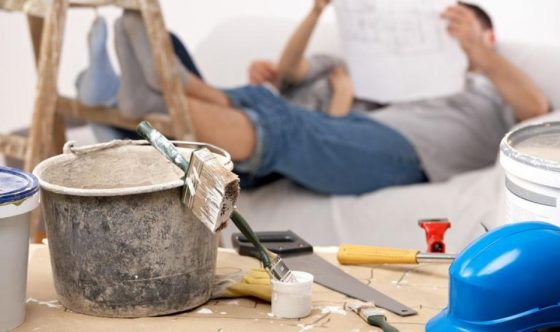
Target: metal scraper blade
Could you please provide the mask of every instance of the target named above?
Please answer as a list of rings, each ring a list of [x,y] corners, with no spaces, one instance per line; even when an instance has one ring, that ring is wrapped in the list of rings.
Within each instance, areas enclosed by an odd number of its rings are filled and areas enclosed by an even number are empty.
[[[307,272],[313,274],[315,282],[330,289],[360,300],[373,302],[377,306],[392,312],[400,316],[409,316],[417,314],[415,310],[402,304],[397,301],[365,284],[317,255],[312,253],[289,256],[281,256],[290,269]]]

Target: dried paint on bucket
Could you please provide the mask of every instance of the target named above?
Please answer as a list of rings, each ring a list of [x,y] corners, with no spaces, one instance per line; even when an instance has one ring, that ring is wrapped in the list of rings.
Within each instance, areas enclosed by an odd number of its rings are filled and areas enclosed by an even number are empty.
[[[500,162],[505,171],[506,177],[505,181],[506,191],[506,222],[535,221],[543,221],[560,225],[560,121],[540,124],[525,126],[514,130],[507,134],[502,141],[500,148]]]
[[[43,211],[45,219],[55,286],[61,304],[74,311],[87,314],[112,317],[137,317],[163,315],[191,309],[204,303],[211,297],[217,254],[217,237],[205,227],[181,201],[182,172],[146,143],[139,141],[116,141],[116,143],[102,144],[78,148],[66,149],[66,153],[43,161],[34,169],[42,189]],[[195,143],[183,142],[181,152],[188,158]],[[230,165],[230,160],[224,160],[224,164]]]

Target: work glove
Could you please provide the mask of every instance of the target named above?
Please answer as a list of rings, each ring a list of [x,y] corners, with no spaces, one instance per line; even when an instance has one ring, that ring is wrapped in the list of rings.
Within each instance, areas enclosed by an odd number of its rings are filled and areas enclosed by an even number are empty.
[[[212,298],[225,298],[248,297],[254,297],[263,300],[267,302],[271,302],[271,286],[269,274],[262,268],[253,269],[245,274],[222,276],[216,276],[216,278]]]

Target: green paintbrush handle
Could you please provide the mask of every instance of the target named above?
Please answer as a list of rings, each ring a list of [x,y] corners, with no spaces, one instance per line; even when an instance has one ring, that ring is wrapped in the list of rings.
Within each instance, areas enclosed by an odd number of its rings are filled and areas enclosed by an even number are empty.
[[[399,330],[392,326],[388,323],[385,315],[371,315],[373,316],[369,316],[367,321],[369,325],[376,326],[381,328],[383,332],[399,332]]]
[[[187,174],[189,162],[179,152],[175,146],[160,133],[150,125],[147,121],[143,121],[136,128],[138,134],[149,141],[152,146],[153,146],[167,158]],[[264,247],[246,221],[237,211],[234,211],[231,216],[232,221],[241,232],[258,250],[262,262],[265,267],[269,267],[272,265],[271,258],[269,255],[269,251]]]
[[[169,160],[183,170],[187,174],[189,162],[168,139],[150,125],[147,121],[143,121],[137,126],[136,130],[139,135],[149,141],[152,146],[153,146]]]
[[[231,216],[231,219],[239,230],[255,247],[257,249],[262,262],[265,267],[271,267],[271,260],[268,254],[268,250],[264,247],[246,221],[238,211],[234,211]]]

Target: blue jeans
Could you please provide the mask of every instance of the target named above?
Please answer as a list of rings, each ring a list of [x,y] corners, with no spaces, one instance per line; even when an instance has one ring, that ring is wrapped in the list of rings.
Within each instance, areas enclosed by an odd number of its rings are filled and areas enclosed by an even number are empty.
[[[280,174],[305,187],[317,192],[328,194],[362,194],[390,186],[411,184],[427,181],[414,148],[400,133],[361,114],[353,112],[344,117],[333,117],[317,112],[311,111],[289,103],[263,86],[248,86],[226,91],[233,105],[242,110],[252,122],[257,134],[257,147],[252,157],[248,160],[237,162],[236,170],[250,177],[255,182]]]

